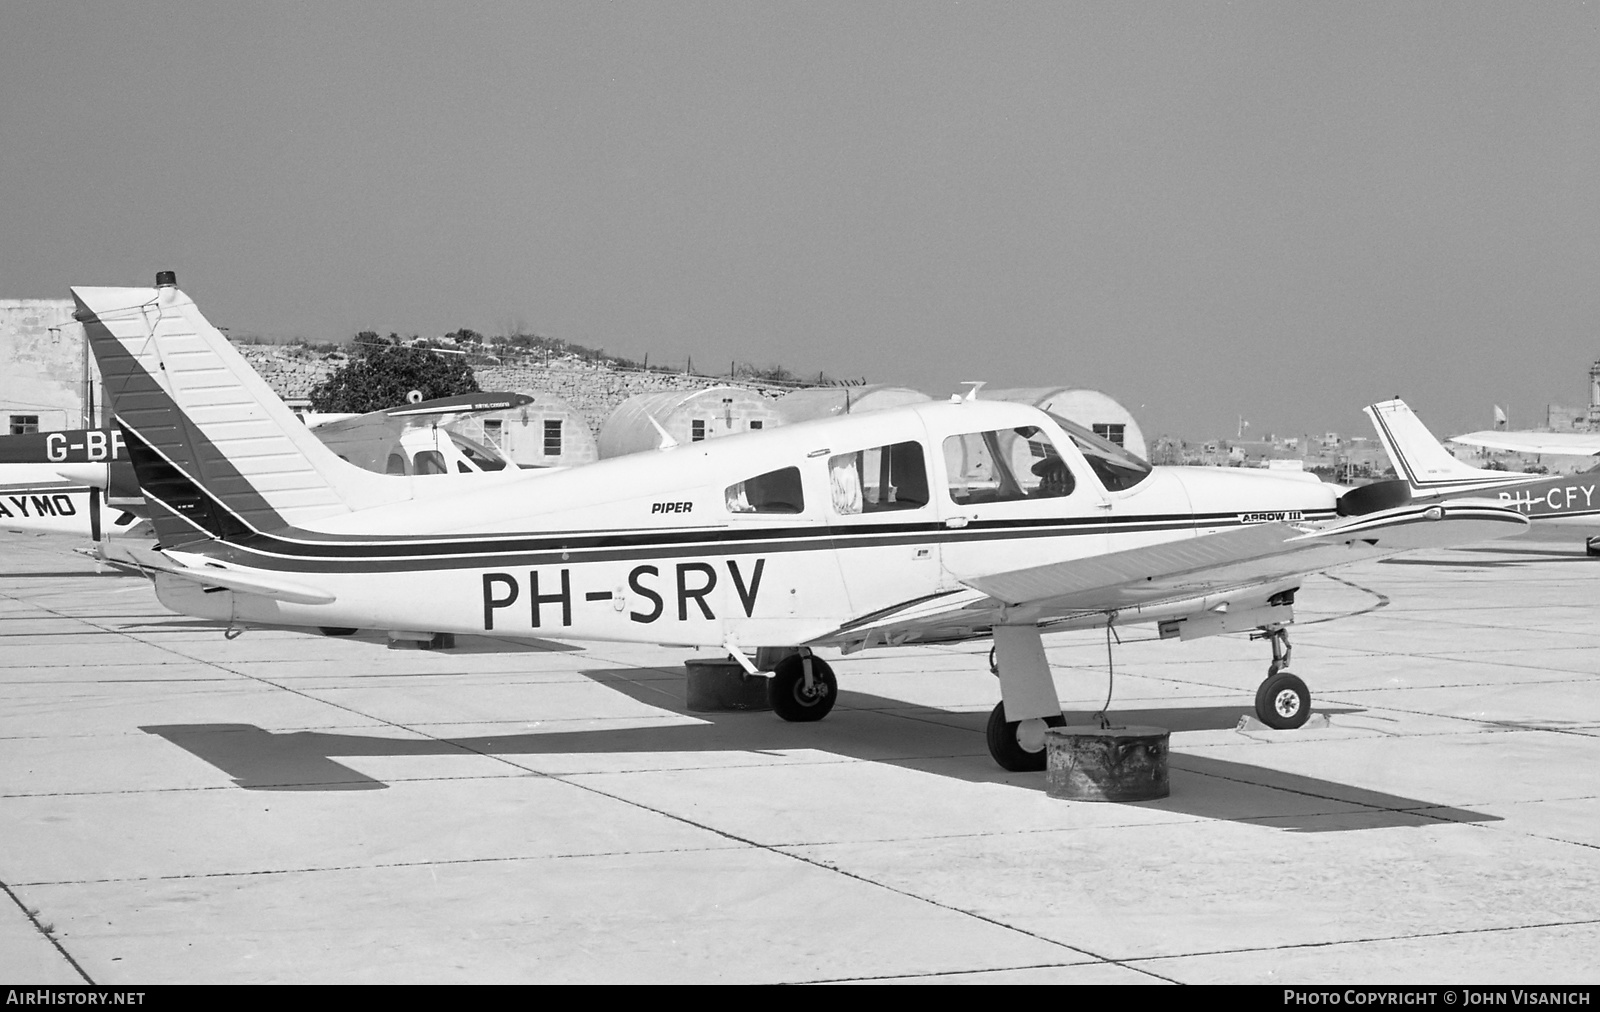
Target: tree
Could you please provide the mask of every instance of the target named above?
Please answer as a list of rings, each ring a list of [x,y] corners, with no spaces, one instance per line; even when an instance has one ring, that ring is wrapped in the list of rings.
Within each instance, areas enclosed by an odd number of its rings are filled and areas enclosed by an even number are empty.
[[[424,400],[480,391],[470,365],[463,356],[441,354],[431,349],[402,345],[396,333],[383,340],[375,332],[365,331],[357,335],[349,362],[311,390],[309,397],[313,411],[365,413],[406,404],[412,390],[419,391]]]

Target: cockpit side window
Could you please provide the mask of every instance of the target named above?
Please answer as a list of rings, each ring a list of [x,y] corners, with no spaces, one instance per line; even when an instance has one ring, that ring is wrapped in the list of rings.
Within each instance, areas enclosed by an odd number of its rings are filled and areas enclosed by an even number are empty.
[[[789,467],[765,473],[730,486],[725,490],[725,500],[729,512],[744,514],[797,514],[804,511],[804,501],[799,468]]]
[[[927,469],[921,443],[914,441],[899,443],[830,456],[828,464],[832,503],[836,514],[847,515],[917,509],[929,502]]]
[[[946,438],[944,448],[951,501],[961,505],[1063,497],[1072,493],[1076,485],[1072,472],[1044,432],[1033,425],[1019,428],[962,434]]]
[[[1090,467],[1108,491],[1120,491],[1132,488],[1152,473],[1151,465],[1142,458],[1085,428],[1050,412],[1049,417],[1058,424],[1080,449]]]

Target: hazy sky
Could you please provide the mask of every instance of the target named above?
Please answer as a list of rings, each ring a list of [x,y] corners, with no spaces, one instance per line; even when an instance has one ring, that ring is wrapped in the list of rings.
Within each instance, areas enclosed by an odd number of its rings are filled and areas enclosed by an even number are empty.
[[[513,325],[632,356],[724,366],[731,359],[950,391],[959,380],[1100,387],[1123,401],[1154,434],[1231,434],[1241,414],[1253,432],[1368,431],[1361,406],[1399,392],[1439,431],[1483,427],[1497,401],[1522,425],[1542,422],[1545,402],[1585,403],[1588,365],[1600,355],[1600,11],[1588,3],[469,3],[132,3],[0,0],[0,297],[65,297],[67,285],[147,284],[168,268],[214,323],[238,331],[334,340],[367,328],[433,335],[462,326],[496,334]]]

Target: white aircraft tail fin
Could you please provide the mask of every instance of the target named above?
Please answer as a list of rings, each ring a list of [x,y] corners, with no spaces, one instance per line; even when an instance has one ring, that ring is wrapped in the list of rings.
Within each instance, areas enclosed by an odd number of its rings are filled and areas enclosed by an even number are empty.
[[[1527,475],[1475,468],[1458,460],[1445,449],[1403,400],[1396,399],[1371,405],[1364,409],[1375,429],[1399,476],[1408,482],[1414,496],[1454,491],[1464,491],[1526,480]]]
[[[412,498],[409,480],[366,472],[336,457],[301,423],[165,272],[155,288],[72,288],[79,306],[77,315],[99,365],[109,405],[128,440],[128,448],[163,546],[175,547],[208,539],[234,540],[356,510]]]

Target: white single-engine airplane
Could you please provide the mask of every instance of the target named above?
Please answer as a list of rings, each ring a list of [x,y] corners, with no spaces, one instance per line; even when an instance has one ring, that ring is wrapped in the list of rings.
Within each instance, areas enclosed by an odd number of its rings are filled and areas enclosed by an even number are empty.
[[[1403,400],[1397,399],[1370,405],[1365,409],[1400,478],[1406,482],[1414,502],[1473,496],[1487,497],[1540,523],[1594,526],[1600,523],[1600,466],[1577,474],[1555,476],[1474,468],[1450,455]],[[1586,537],[1587,554],[1600,557],[1600,536]]]
[[[405,638],[451,633],[721,647],[755,675],[751,654],[763,647],[799,648],[778,663],[767,686],[775,712],[788,721],[820,720],[835,705],[836,676],[812,651],[994,637],[1001,698],[987,725],[990,753],[1007,770],[1043,769],[1045,726],[1064,722],[1040,633],[1139,621],[1159,621],[1162,635],[1183,638],[1262,629],[1275,657],[1257,695],[1257,714],[1274,727],[1297,727],[1309,716],[1310,692],[1286,667],[1293,598],[1305,575],[1346,563],[1518,533],[1528,522],[1514,511],[1480,503],[1387,507],[1382,494],[1340,491],[1312,479],[1239,469],[1155,468],[1072,424],[1024,404],[961,399],[809,422],[605,461],[530,479],[516,473],[468,492],[358,469],[339,459],[307,431],[173,283],[153,288],[73,288],[84,324],[161,542],[141,559],[164,605],[185,615],[247,623],[380,629]]]

